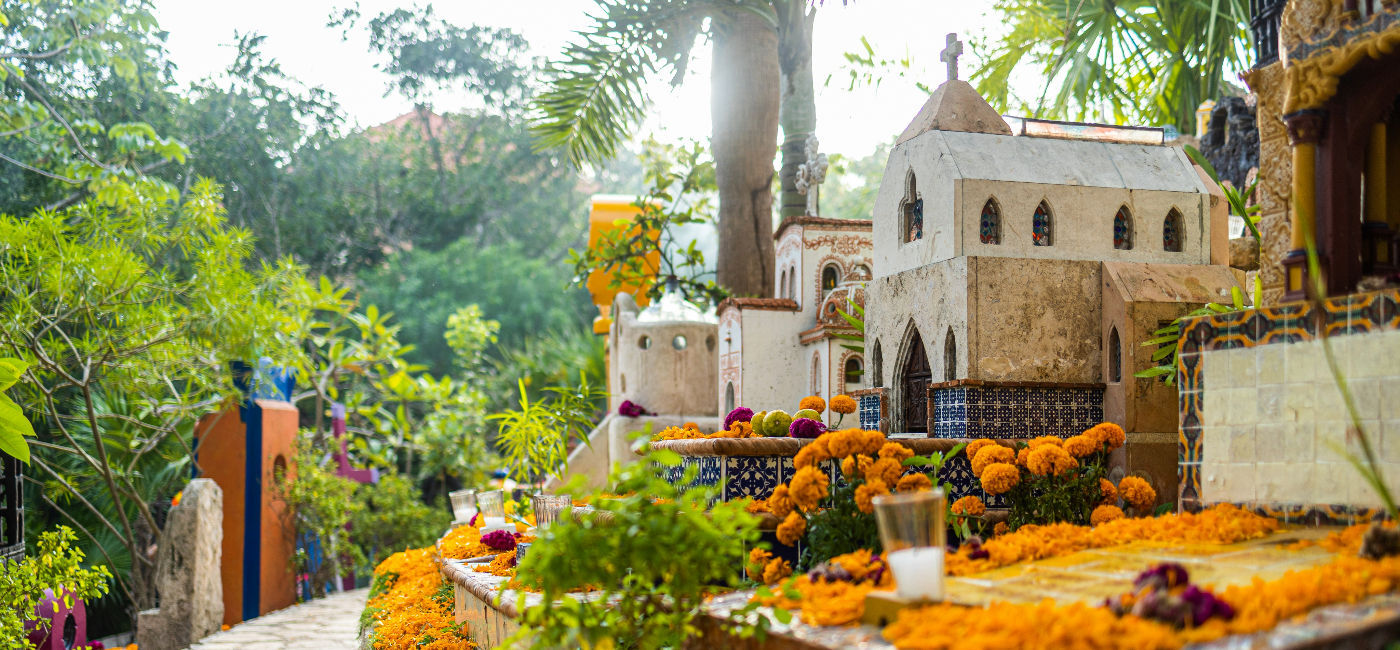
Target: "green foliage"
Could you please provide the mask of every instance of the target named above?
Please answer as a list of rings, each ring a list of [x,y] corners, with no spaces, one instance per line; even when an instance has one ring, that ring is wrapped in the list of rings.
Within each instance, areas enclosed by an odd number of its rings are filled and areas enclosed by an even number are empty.
[[[574,282],[584,287],[591,272],[609,273],[611,288],[646,286],[651,299],[659,298],[665,286],[664,279],[675,278],[679,289],[686,299],[702,303],[719,302],[728,294],[714,283],[713,276],[694,240],[685,243],[679,239],[679,229],[690,224],[712,224],[714,220],[710,197],[715,188],[714,164],[700,143],[669,147],[648,139],[643,157],[645,176],[650,189],[633,204],[640,210],[629,226],[623,221],[587,248],[569,250],[569,263],[575,268]]]
[[[1141,378],[1158,377],[1168,385],[1174,385],[1176,372],[1176,355],[1181,332],[1180,328],[1183,321],[1199,317],[1242,310],[1246,308],[1243,293],[1236,287],[1231,288],[1232,304],[1228,305],[1213,303],[1208,303],[1204,306],[1175,319],[1169,324],[1153,332],[1153,336],[1140,344],[1145,347],[1157,346],[1152,355],[1153,367],[1134,373],[1134,377]]]
[[[877,146],[868,156],[857,158],[836,154],[831,155],[827,182],[821,186],[821,203],[824,216],[859,219],[872,219],[875,196],[879,189],[889,155],[891,142]]]
[[[719,486],[679,488],[658,477],[652,463],[675,467],[681,460],[673,451],[652,451],[647,458],[614,471],[612,494],[625,495],[615,498],[600,491],[591,496],[599,515],[577,521],[564,519],[540,531],[538,540],[518,569],[517,580],[541,590],[542,601],[527,608],[523,594],[519,605],[523,627],[515,641],[527,641],[537,648],[588,647],[611,643],[623,648],[679,647],[697,631],[692,620],[709,593],[740,587],[745,548],[758,540],[758,518],[745,511],[746,500],[709,503],[718,496]],[[600,589],[586,598],[570,598],[570,592],[586,588]],[[565,490],[580,495],[577,482]]]
[[[870,549],[873,554],[882,550],[875,514],[860,511],[855,500],[855,490],[866,482],[858,477],[841,486],[836,486],[831,489],[829,498],[822,509],[808,517],[806,534],[803,539],[805,546],[796,570],[804,571],[829,560],[833,557],[861,549]]]
[[[333,469],[321,466],[318,458],[303,444],[299,452],[294,476],[274,476],[276,490],[288,506],[295,525],[292,529],[297,534],[310,534],[316,538],[322,550],[319,565],[313,568],[308,554],[300,548],[293,558],[291,570],[298,574],[309,573],[314,597],[323,597],[325,584],[346,574],[367,562],[359,546],[351,540],[347,525],[358,518],[367,505],[356,498],[358,483],[335,475]],[[372,535],[368,530],[356,533]]]
[[[30,450],[25,438],[35,436],[33,426],[24,415],[18,404],[0,392],[0,452],[16,458],[25,463],[29,464]],[[22,360],[7,358],[0,358],[0,391],[7,390],[19,380],[28,366]]]
[[[383,558],[393,553],[409,549],[430,546],[451,526],[451,513],[441,504],[429,506],[422,503],[419,492],[411,480],[396,474],[382,475],[377,484],[362,484],[357,486],[353,499],[362,506],[352,509],[350,516],[350,539],[368,559],[367,566],[373,567]]]
[[[998,0],[994,7],[1010,29],[998,44],[979,44],[986,53],[982,67],[972,75],[979,91],[998,111],[1019,110],[1034,116],[1061,119],[1109,119],[1121,123],[1174,125],[1186,134],[1195,132],[1194,110],[1205,100],[1236,92],[1229,82],[1245,69],[1251,41],[1247,0]],[[1012,94],[1009,81],[1014,71],[1023,71],[1028,67],[1037,71],[1046,82],[1039,98],[1020,98]]]
[[[107,593],[112,576],[105,566],[83,569],[84,553],[71,545],[77,538],[73,531],[65,526],[41,534],[35,553],[18,562],[0,562],[0,602],[5,603],[0,609],[0,650],[24,650],[29,648],[24,627],[25,620],[45,597],[45,589],[61,597],[65,605],[71,606],[75,598],[91,602]]]
[[[480,307],[474,304],[459,309],[447,318],[447,330],[444,336],[448,346],[452,350],[459,370],[473,374],[479,367],[486,349],[490,345],[496,343],[500,325],[498,321],[483,318]]]
[[[1088,526],[1093,509],[1103,500],[1100,481],[1107,474],[1108,452],[1103,449],[1079,460],[1079,468],[1059,476],[1038,476],[1021,467],[1021,482],[1004,495],[1009,506],[1008,524],[1012,531],[1024,525],[1046,525],[1059,522]],[[1018,449],[1027,445],[1020,443]]]
[[[583,373],[591,384],[605,385],[607,370],[605,354],[606,339],[581,329],[551,331],[527,338],[520,345],[499,350],[501,357],[490,361],[491,369],[483,384],[492,413],[511,407],[518,399],[519,384],[523,382],[527,392],[534,399],[543,396],[545,387],[563,385]],[[595,405],[595,410],[605,409],[605,401],[600,398]]]
[[[549,395],[543,398],[531,400],[526,391],[523,381],[519,383],[520,407],[492,415],[488,419],[498,422],[498,435],[495,442],[513,478],[521,483],[542,480],[549,474],[563,474],[568,452],[568,443],[575,439],[588,445],[587,435],[593,427],[596,403],[606,394],[590,383],[586,375],[581,375],[579,384],[574,387],[552,387],[544,389]]]

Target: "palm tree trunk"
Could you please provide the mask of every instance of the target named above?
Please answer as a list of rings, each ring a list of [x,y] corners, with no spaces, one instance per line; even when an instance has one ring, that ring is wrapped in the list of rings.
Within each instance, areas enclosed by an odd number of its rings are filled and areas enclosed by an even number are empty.
[[[807,10],[808,0],[773,0],[779,22],[779,62],[781,74],[781,92],[779,122],[784,138],[782,144],[782,163],[779,175],[781,187],[780,214],[782,218],[805,215],[806,198],[797,192],[796,179],[798,167],[806,162],[805,142],[807,137],[815,131],[816,123],[812,69],[812,30],[816,11],[815,7]]]
[[[738,296],[771,296],[773,279],[772,202],[773,161],[775,157],[779,103],[778,33],[771,23],[751,12],[736,9],[715,22],[712,82],[712,148],[716,166],[716,181],[719,192],[719,246],[716,283]]]

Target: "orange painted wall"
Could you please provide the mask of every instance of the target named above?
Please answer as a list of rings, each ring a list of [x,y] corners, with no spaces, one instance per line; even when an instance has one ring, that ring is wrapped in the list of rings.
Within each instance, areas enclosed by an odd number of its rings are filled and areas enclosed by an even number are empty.
[[[224,624],[232,625],[242,621],[242,569],[245,503],[246,430],[236,405],[207,415],[200,418],[197,428],[199,443],[197,450],[201,475],[215,481],[224,492],[221,572],[224,606]]]
[[[296,583],[291,564],[295,546],[294,523],[285,503],[279,496],[273,476],[279,457],[285,465],[288,479],[295,479],[295,442],[298,429],[298,410],[288,402],[269,400],[256,400],[263,413],[263,499],[261,532],[262,550],[260,613],[264,614],[296,603]]]

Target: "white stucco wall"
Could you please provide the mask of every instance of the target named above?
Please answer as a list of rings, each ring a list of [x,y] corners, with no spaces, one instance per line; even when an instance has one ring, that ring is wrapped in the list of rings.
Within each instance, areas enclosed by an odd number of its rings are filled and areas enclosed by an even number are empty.
[[[717,415],[718,396],[713,392],[717,384],[718,362],[718,347],[717,326],[712,323],[681,321],[639,322],[635,311],[615,310],[614,331],[611,342],[611,364],[615,377],[611,387],[614,403],[630,400],[655,413],[701,416]],[[685,346],[682,350],[675,347],[676,337],[684,337]],[[644,349],[640,343],[644,339],[650,340],[650,347]]]

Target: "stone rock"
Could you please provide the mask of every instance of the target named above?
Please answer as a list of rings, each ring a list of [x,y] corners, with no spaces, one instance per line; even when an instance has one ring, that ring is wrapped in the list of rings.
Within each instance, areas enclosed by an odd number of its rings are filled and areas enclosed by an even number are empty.
[[[157,552],[155,580],[161,607],[138,613],[137,645],[144,650],[175,650],[187,647],[220,629],[224,611],[220,569],[222,541],[223,498],[221,489],[211,479],[194,479],[185,488],[180,505],[170,509],[161,545]]]
[[[1230,240],[1230,266],[1242,270],[1251,271],[1259,269],[1259,256],[1260,248],[1253,236],[1234,238]]]

